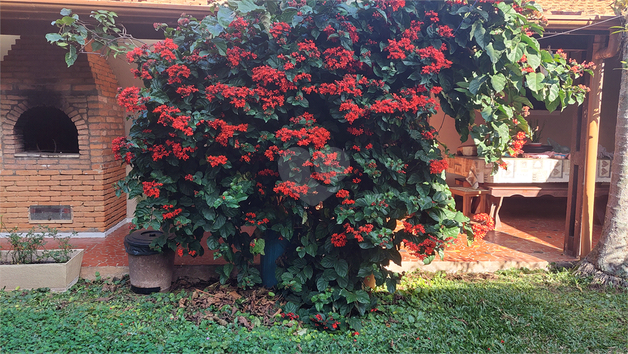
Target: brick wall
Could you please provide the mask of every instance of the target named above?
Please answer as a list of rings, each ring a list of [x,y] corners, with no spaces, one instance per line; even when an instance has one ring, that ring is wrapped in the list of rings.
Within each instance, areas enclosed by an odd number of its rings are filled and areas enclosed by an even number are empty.
[[[105,60],[97,56],[80,55],[74,66],[67,68],[63,58],[65,51],[47,43],[43,35],[35,37],[22,37],[12,47],[2,63],[0,103],[0,212],[7,227],[17,227],[23,231],[35,225],[28,222],[28,206],[33,205],[71,205],[73,210],[73,223],[48,224],[62,231],[93,232],[104,232],[126,218],[126,201],[124,197],[116,197],[112,184],[125,175],[125,170],[114,158],[110,148],[111,139],[124,135],[124,122],[122,109],[115,102],[117,80]],[[21,115],[29,109],[38,106],[54,107],[64,112],[74,123],[78,132],[79,154],[42,154],[22,153],[19,136],[15,135],[14,126]]]

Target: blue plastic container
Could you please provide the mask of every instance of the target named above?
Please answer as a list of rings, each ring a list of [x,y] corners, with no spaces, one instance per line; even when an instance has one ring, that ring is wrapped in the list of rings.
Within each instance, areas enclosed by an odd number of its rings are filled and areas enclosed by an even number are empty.
[[[261,271],[262,285],[268,288],[275,286],[278,282],[275,275],[276,267],[276,261],[284,252],[290,241],[280,237],[280,234],[274,231],[269,230],[265,232],[265,246],[264,251],[265,255],[262,255],[260,259]]]

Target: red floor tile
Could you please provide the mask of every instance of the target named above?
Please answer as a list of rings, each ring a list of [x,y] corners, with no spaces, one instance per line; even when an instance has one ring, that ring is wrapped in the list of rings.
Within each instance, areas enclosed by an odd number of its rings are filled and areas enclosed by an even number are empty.
[[[565,226],[566,199],[549,197],[533,198],[512,197],[505,199],[501,211],[502,226],[499,230],[489,233],[484,240],[476,241],[471,247],[467,246],[466,237],[462,236],[446,250],[444,261],[458,262],[489,261],[510,261],[533,262],[546,261],[551,262],[573,260],[575,259],[563,254],[563,234]],[[116,266],[128,266],[128,261],[123,242],[124,238],[129,232],[126,226],[117,230],[105,238],[77,238],[71,240],[73,247],[86,249],[83,261],[83,267]],[[214,260],[211,252],[206,252],[203,257],[176,257],[175,265],[199,265],[220,264],[221,260]],[[601,232],[601,225],[594,225],[594,243],[598,242]],[[406,252],[401,252],[405,262],[414,262],[419,261]],[[0,239],[0,246],[6,249],[8,242],[4,239]],[[440,261],[437,257],[436,262]]]

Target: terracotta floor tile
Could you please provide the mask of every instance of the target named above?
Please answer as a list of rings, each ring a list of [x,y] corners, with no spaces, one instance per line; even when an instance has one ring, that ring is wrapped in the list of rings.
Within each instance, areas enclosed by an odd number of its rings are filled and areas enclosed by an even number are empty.
[[[511,197],[504,200],[501,212],[502,226],[499,230],[491,232],[483,240],[475,242],[471,247],[467,246],[466,236],[462,235],[446,250],[444,261],[458,262],[491,261],[551,262],[573,260],[575,259],[563,254],[563,237],[567,199],[546,197],[538,198],[525,198]],[[86,250],[83,262],[83,267],[108,266],[128,266],[128,261],[123,242],[124,238],[128,233],[128,229],[125,225],[105,238],[73,238],[71,242],[75,248],[82,248]],[[207,252],[201,257],[176,257],[175,265],[201,265],[222,264],[221,259],[214,260],[212,252]],[[403,262],[423,262],[402,251]],[[601,225],[594,225],[594,243],[598,242],[601,232]],[[7,239],[0,239],[0,246],[6,249],[8,245]],[[436,262],[442,261],[437,257]]]

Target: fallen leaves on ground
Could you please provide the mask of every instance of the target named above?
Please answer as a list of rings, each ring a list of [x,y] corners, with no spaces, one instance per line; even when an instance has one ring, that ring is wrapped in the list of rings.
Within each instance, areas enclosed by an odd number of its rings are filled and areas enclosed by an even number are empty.
[[[268,289],[260,288],[245,290],[229,285],[222,285],[215,283],[203,289],[190,290],[190,295],[179,300],[178,307],[185,309],[184,318],[197,324],[204,320],[209,320],[223,326],[236,322],[250,330],[255,326],[257,321],[250,321],[251,316],[259,318],[259,324],[266,326],[271,325],[275,320],[275,316],[281,313],[280,307],[283,303],[281,298],[277,296],[272,297],[268,296]]]

